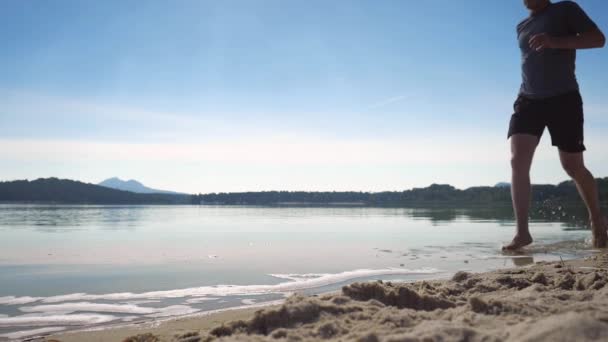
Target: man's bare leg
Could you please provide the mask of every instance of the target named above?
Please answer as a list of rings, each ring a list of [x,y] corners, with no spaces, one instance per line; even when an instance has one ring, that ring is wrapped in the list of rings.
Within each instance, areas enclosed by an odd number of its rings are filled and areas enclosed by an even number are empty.
[[[591,173],[585,166],[582,152],[576,153],[571,153],[560,151],[559,153],[562,166],[569,176],[574,180],[580,195],[585,203],[589,213],[589,217],[592,229],[593,242],[593,246],[597,248],[605,248],[607,243],[608,237],[606,230],[607,228],[605,220],[601,212],[599,199],[596,181]]]
[[[511,165],[512,169],[511,190],[512,200],[515,216],[517,229],[516,234],[512,242],[508,245],[503,247],[503,250],[516,250],[530,244],[533,240],[529,231],[528,220],[531,196],[530,170],[535,150],[539,142],[539,138],[533,135],[525,134],[514,134],[511,138]]]

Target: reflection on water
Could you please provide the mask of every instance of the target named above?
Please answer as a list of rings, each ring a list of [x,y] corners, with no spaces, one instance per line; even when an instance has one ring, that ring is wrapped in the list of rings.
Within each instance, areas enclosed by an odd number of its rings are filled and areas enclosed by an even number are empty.
[[[112,230],[119,229],[133,229],[143,218],[142,216],[147,212],[140,206],[90,206],[82,205],[78,206],[58,205],[53,206],[23,205],[0,205],[0,228],[23,229],[34,229],[43,232],[56,233],[84,229],[89,229],[89,226],[94,225],[99,228]]]
[[[115,206],[93,205],[5,205],[0,204],[0,229],[6,228],[17,229],[35,229],[42,232],[61,232],[82,229],[90,229],[92,225],[96,228],[115,230],[134,229],[140,222],[148,220],[156,215],[155,209],[162,208],[170,209],[179,208],[198,208],[190,206],[173,206],[121,205]],[[434,225],[438,225],[460,220],[477,222],[485,221],[513,225],[513,212],[510,205],[497,205],[490,207],[470,207],[462,208],[444,207],[422,208],[349,208],[331,207],[327,208],[307,207],[297,207],[293,208],[285,207],[243,207],[263,211],[279,211],[279,218],[301,217],[319,210],[327,212],[333,216],[349,215],[354,216],[386,215],[390,216],[401,215],[417,220],[424,220]],[[563,205],[547,200],[532,207],[530,214],[531,221],[544,222],[561,222],[566,230],[588,229],[587,215],[585,207],[580,205]],[[176,212],[170,210],[165,210],[164,215]]]
[[[429,258],[467,257],[496,254],[500,243],[511,240],[514,224],[510,206],[455,208],[423,208],[271,207],[170,206],[31,205],[0,205],[1,264],[118,264],[199,263],[212,261],[234,264],[256,260],[266,265],[297,263],[294,259],[308,260],[307,265],[334,265],[334,271],[344,270],[345,266],[371,265],[366,257],[376,247],[381,255],[393,250],[413,260]],[[570,206],[570,212],[560,205],[548,216],[550,204],[533,209],[532,223],[536,244],[528,250],[547,255],[545,244],[573,238],[584,242],[586,236],[577,223],[583,209]],[[578,244],[566,249],[569,254],[584,247]],[[313,253],[309,246],[313,246],[317,249]],[[65,237],[53,237],[59,233]]]
[[[411,216],[416,219],[428,220],[433,223],[441,224],[459,220],[495,222],[499,224],[513,225],[513,211],[511,205],[494,205],[496,206],[484,207],[448,208],[443,207],[433,208],[416,208],[411,210]],[[550,200],[546,200],[532,206],[530,212],[530,220],[533,222],[558,222],[562,223],[563,228],[567,230],[584,230],[589,229],[587,211],[585,207],[580,203],[567,205]]]

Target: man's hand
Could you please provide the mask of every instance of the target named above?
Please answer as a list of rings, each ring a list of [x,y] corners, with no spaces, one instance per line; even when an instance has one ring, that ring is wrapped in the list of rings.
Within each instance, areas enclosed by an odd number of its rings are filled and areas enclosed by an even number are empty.
[[[545,33],[541,33],[532,36],[529,40],[529,45],[531,49],[538,51],[548,48],[558,48],[557,39]]]

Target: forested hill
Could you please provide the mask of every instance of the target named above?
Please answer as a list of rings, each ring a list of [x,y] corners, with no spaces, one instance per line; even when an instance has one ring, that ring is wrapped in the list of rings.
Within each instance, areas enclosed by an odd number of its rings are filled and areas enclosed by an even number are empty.
[[[481,187],[474,187],[463,190],[457,189],[452,186],[434,184],[428,187],[402,191],[384,192],[313,192],[291,191],[273,191],[230,193],[216,193],[193,195],[155,194],[144,194],[118,190],[83,182],[53,178],[48,178],[29,181],[25,180],[5,182],[0,182],[0,202],[55,203],[82,204],[199,204],[230,205],[330,205],[389,206],[404,207],[411,206],[442,205],[509,204],[511,199],[509,186]],[[539,203],[549,201],[557,203],[582,203],[573,182],[569,181],[554,185],[533,185],[533,202]],[[604,204],[608,204],[608,177],[598,180],[600,196]]]
[[[190,195],[154,194],[144,194],[118,190],[92,184],[71,180],[52,178],[41,179],[33,180],[34,181],[23,180],[4,182],[0,182],[0,202],[56,203],[77,204],[192,204],[192,199]]]
[[[373,193],[367,192],[321,192],[277,191],[201,194],[193,196],[193,202],[204,204],[229,205],[275,205],[279,204],[341,205],[382,206],[411,206],[441,204],[452,204],[456,205],[510,203],[511,199],[509,186],[483,187],[474,187],[463,190],[456,189],[452,186],[434,184],[428,187],[402,191]],[[572,180],[555,185],[533,185],[532,202],[552,201],[566,203],[581,202],[575,186]],[[600,190],[600,197],[605,204],[608,199],[608,177],[597,180]]]

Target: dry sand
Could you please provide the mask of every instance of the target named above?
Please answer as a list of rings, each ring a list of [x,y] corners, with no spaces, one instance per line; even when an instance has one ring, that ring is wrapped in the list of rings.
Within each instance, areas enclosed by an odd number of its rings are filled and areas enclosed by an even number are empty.
[[[84,333],[69,333],[54,336],[41,341],[144,341],[148,342],[165,341],[187,342],[204,341],[314,341],[320,340],[372,342],[379,341],[403,342],[426,341],[608,341],[608,254],[602,253],[585,259],[561,263],[538,263],[525,267],[478,274],[459,272],[451,280],[427,281],[405,284],[385,282],[357,283],[344,287],[340,293],[309,297],[296,295],[289,298],[282,305],[265,308],[232,311],[206,316],[173,320],[154,327],[134,327]]]

